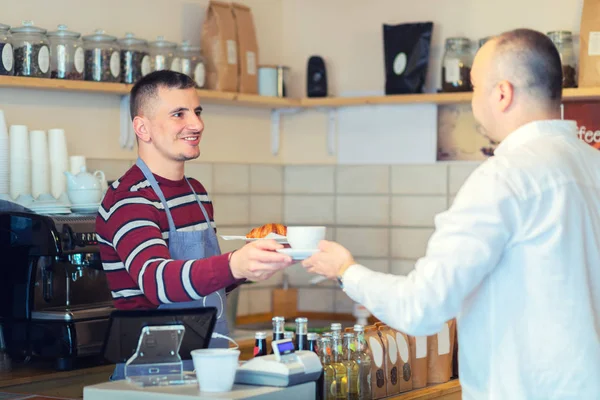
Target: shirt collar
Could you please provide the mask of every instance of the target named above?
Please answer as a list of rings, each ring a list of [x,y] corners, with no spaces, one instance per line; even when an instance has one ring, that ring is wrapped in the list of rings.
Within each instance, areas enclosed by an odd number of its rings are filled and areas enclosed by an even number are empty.
[[[505,154],[525,143],[534,139],[546,136],[562,135],[573,136],[577,135],[577,125],[576,121],[566,120],[544,120],[540,121],[536,121],[525,124],[509,134],[497,147],[494,152],[494,155],[500,155]]]

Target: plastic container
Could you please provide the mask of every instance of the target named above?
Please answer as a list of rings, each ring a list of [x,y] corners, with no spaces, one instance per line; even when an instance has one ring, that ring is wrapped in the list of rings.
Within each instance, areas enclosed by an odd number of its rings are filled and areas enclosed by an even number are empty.
[[[0,24],[0,75],[13,75],[14,71],[14,64],[13,49],[11,41],[10,26],[8,25]]]
[[[184,41],[178,50],[178,55],[180,59],[181,72],[193,78],[198,88],[203,88],[205,85],[206,72],[205,65],[205,61],[201,54],[200,47],[190,45],[188,41]]]
[[[472,91],[470,77],[470,73],[473,61],[473,56],[471,46],[471,42],[468,38],[460,37],[448,38],[446,41],[446,48],[442,63],[443,63],[442,72],[442,92],[465,92]]]
[[[34,26],[32,21],[23,21],[22,27],[11,28],[14,63],[14,75],[19,76],[46,78],[50,77],[50,59],[49,42],[46,34],[47,30]]]
[[[50,78],[62,79],[83,80],[84,76],[84,52],[81,39],[81,34],[77,32],[69,31],[67,25],[58,25],[57,30],[52,32],[48,32],[47,34],[50,45]]]
[[[146,40],[135,37],[133,33],[127,33],[124,38],[119,39],[118,42],[120,49],[121,73],[121,82],[131,84],[135,83],[143,76],[151,72],[151,63],[149,53],[148,44]]]
[[[83,37],[85,61],[85,80],[101,82],[119,82],[121,66],[120,63],[120,55],[116,37],[105,34],[103,30],[96,30],[94,34]]]
[[[166,41],[163,36],[158,36],[157,40],[149,43],[149,51],[151,59],[151,71],[166,70],[177,70],[181,68],[177,66],[178,60],[176,57],[176,53],[177,43]]]

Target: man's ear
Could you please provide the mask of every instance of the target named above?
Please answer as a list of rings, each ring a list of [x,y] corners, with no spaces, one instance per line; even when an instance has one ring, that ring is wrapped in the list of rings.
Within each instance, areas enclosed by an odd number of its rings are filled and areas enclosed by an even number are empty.
[[[514,86],[509,81],[503,80],[498,83],[495,90],[496,90],[497,102],[500,111],[505,113],[512,104],[514,97]]]
[[[133,118],[133,127],[137,138],[142,141],[148,143],[152,140],[150,134],[148,127],[148,123],[143,117],[137,116]]]

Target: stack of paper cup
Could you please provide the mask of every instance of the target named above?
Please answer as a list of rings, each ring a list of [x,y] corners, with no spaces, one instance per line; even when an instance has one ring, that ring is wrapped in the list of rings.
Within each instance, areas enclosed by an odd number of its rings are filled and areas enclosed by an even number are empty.
[[[66,177],[64,173],[65,171],[69,171],[69,165],[65,133],[63,129],[50,129],[48,132],[48,143],[50,167],[50,180],[51,194],[57,199],[66,192]]]
[[[38,198],[42,194],[50,193],[49,176],[49,162],[47,136],[45,131],[35,130],[30,132],[31,168],[31,178],[32,194],[34,198]]]
[[[9,136],[3,111],[0,109],[0,199],[6,200],[10,200],[10,185],[9,162]]]
[[[10,147],[10,193],[12,198],[16,199],[21,195],[30,195],[31,191],[30,168],[31,164],[29,138],[28,130],[26,126],[22,125],[12,125],[10,128],[9,149]]]
[[[76,175],[80,173],[82,168],[82,167],[86,167],[86,160],[85,156],[77,155],[73,156],[70,156],[70,170],[71,174]]]

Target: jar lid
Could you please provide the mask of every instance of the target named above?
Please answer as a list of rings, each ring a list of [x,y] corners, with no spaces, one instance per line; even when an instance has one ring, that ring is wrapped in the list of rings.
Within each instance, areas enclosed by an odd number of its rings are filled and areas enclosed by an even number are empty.
[[[176,48],[177,44],[176,43],[164,40],[164,36],[158,36],[156,41],[151,42],[148,44],[152,47],[167,48]]]
[[[121,38],[116,41],[121,45],[143,45],[148,44],[146,40],[140,38],[136,38],[134,34],[130,32],[126,33],[124,38]]]
[[[11,31],[13,33],[33,33],[44,34],[48,31],[46,29],[40,28],[33,25],[33,21],[29,20],[26,20],[22,22],[22,26],[20,27],[12,28]]]
[[[552,31],[547,33],[547,36],[555,43],[561,43],[564,41],[572,41],[572,32],[570,31]]]
[[[57,26],[57,30],[56,31],[48,32],[47,35],[50,36],[63,37],[78,38],[82,35],[80,33],[72,31],[69,31],[67,25],[62,24]]]
[[[190,42],[188,40],[184,40],[180,46],[179,45],[180,50],[185,51],[200,51],[200,46],[191,46]]]
[[[102,29],[98,29],[91,35],[83,36],[83,40],[85,41],[104,42],[113,42],[117,40],[117,38],[116,37],[105,34],[105,31],[101,30]]]
[[[10,25],[7,25],[0,23],[0,31],[7,31],[11,29]]]
[[[464,46],[469,46],[471,43],[470,39],[465,37],[450,37],[446,39],[446,43],[449,44],[459,45]]]

